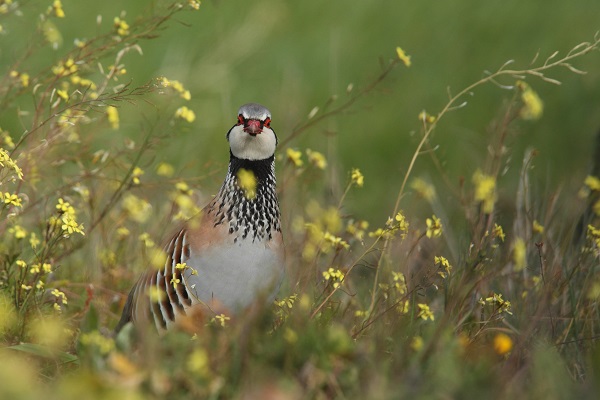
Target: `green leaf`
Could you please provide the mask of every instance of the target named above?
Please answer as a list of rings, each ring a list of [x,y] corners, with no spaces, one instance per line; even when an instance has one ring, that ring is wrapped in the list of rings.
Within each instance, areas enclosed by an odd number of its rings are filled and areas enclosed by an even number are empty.
[[[79,364],[79,358],[76,356],[66,352],[56,350],[42,345],[31,343],[21,343],[21,344],[10,346],[7,348],[26,353],[36,356],[45,358],[56,359],[63,363],[74,363]]]

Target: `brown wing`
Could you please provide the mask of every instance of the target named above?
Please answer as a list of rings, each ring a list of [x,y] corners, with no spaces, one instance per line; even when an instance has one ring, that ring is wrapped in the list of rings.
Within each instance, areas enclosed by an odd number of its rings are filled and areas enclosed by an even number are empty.
[[[185,310],[192,305],[192,299],[186,287],[181,269],[176,268],[177,264],[185,262],[190,256],[190,247],[187,239],[188,233],[187,228],[183,228],[176,233],[165,248],[166,260],[164,267],[157,270],[149,270],[142,274],[129,293],[121,318],[115,329],[116,333],[128,322],[146,321],[154,323],[158,330],[164,330],[174,321],[178,315],[185,315]]]

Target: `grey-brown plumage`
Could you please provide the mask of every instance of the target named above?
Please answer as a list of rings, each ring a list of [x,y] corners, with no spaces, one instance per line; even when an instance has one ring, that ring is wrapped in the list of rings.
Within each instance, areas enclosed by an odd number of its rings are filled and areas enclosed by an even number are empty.
[[[230,144],[230,163],[224,183],[216,196],[203,210],[197,226],[185,226],[176,233],[165,247],[167,256],[164,268],[148,271],[141,276],[130,292],[116,331],[120,330],[126,323],[144,321],[152,323],[161,331],[172,327],[180,317],[185,316],[198,307],[229,313],[239,312],[262,296],[271,297],[278,290],[283,274],[284,256],[279,207],[276,191],[274,156],[277,138],[270,126],[271,114],[264,106],[252,103],[241,107],[238,114],[238,122],[226,133]],[[251,172],[256,180],[255,194],[251,195],[240,185],[239,174],[243,170]]]

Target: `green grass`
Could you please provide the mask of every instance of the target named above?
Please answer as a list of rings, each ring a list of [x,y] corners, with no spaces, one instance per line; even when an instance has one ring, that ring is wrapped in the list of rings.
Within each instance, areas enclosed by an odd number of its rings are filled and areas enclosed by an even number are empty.
[[[597,398],[600,366],[598,300],[600,296],[600,231],[598,150],[593,138],[598,126],[598,25],[593,2],[544,2],[544,7],[522,2],[387,3],[307,2],[203,2],[198,11],[161,2],[130,2],[125,6],[64,1],[65,18],[58,18],[49,0],[0,3],[0,148],[0,236],[0,398],[9,398],[317,398]],[[111,337],[127,293],[139,273],[151,265],[176,222],[190,216],[216,192],[226,169],[227,143],[224,136],[240,103],[258,101],[270,107],[280,142],[277,171],[287,256],[286,279],[275,304],[223,322],[211,314],[162,338],[141,329]],[[543,101],[543,114],[527,118],[526,111],[536,107],[535,94]],[[412,57],[410,68],[396,57],[398,45]],[[129,24],[128,32],[118,32],[113,20],[118,15]],[[176,115],[184,106],[196,113],[189,121]],[[424,122],[418,116],[424,109],[432,118]]]

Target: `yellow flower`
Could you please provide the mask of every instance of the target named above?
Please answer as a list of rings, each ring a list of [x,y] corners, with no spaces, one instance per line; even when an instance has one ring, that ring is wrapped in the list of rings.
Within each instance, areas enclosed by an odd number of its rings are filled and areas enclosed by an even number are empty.
[[[249,200],[256,198],[257,180],[253,171],[241,168],[237,174],[237,180],[239,187],[243,190],[245,197]]]
[[[135,185],[139,185],[140,184],[140,180],[139,177],[144,174],[144,171],[140,168],[136,166],[132,172],[132,181]]]
[[[589,175],[585,178],[584,183],[590,190],[595,191],[600,191],[600,179],[594,176]]]
[[[78,67],[75,62],[72,58],[70,58],[63,62],[59,62],[56,66],[52,68],[52,71],[55,75],[60,76],[64,76],[73,74],[78,71]]]
[[[405,277],[403,273],[399,272],[392,271],[393,287],[397,290],[400,295],[403,295],[407,293],[407,288],[406,281]]]
[[[503,242],[504,242],[505,238],[505,234],[504,234],[502,226],[499,225],[495,223],[493,232],[494,236],[498,238]]]
[[[162,162],[157,166],[156,171],[156,172],[159,176],[170,177],[174,174],[174,167],[168,163]]]
[[[60,0],[54,0],[52,7],[48,10],[53,12],[57,18],[64,18],[65,16],[65,14],[62,8],[62,4]]]
[[[61,226],[64,236],[68,237],[74,233],[78,233],[82,235],[85,235],[83,231],[83,225],[78,223],[75,218],[73,214],[64,214],[61,218],[62,223]]]
[[[417,316],[425,320],[430,319],[428,320],[434,321],[434,315],[430,308],[427,304],[418,304],[419,312]]]
[[[344,273],[338,269],[335,269],[331,267],[328,270],[323,272],[322,274],[325,280],[329,281],[330,279],[333,283],[333,287],[336,288],[341,284],[345,277]]]
[[[420,121],[431,124],[436,121],[436,117],[429,114],[424,110],[420,112],[418,116],[419,121]]]
[[[526,266],[526,248],[525,241],[521,238],[517,238],[514,243],[513,254],[513,259],[515,266],[515,271],[519,271],[523,270]]]
[[[412,180],[410,187],[420,196],[420,197],[424,199],[428,202],[431,202],[435,197],[436,192],[434,187],[430,184],[424,180],[420,178],[416,178]]]
[[[324,170],[327,166],[327,161],[322,153],[308,149],[307,148],[306,152],[308,159],[309,162],[313,165],[319,169]]]
[[[498,333],[494,338],[493,342],[493,346],[495,351],[498,355],[504,355],[508,353],[512,350],[513,346],[513,342],[511,338],[507,335],[503,333]]]
[[[434,259],[434,264],[439,267],[437,268],[442,268],[445,270],[443,271],[439,271],[438,273],[442,278],[446,278],[450,273],[452,269],[452,267],[449,263],[449,262],[445,257],[439,256],[435,256]]]
[[[358,187],[363,187],[364,183],[364,177],[360,171],[360,170],[356,168],[351,170],[351,183],[355,184]]]
[[[479,299],[479,304],[483,305],[487,304],[492,305],[497,308],[496,312],[502,313],[504,312],[512,315],[511,309],[511,305],[510,301],[502,299],[502,294],[491,293],[493,294],[485,299]]]
[[[66,294],[61,291],[57,289],[53,289],[51,292],[51,293],[56,299],[57,303],[59,303],[59,302],[64,305],[68,304]]]
[[[187,370],[194,374],[204,377],[210,375],[210,367],[209,358],[208,354],[206,350],[202,348],[195,348],[191,353],[187,360],[186,364]]]
[[[416,336],[412,338],[411,345],[410,345],[413,350],[418,351],[422,349],[424,344],[423,338],[419,336]]]
[[[533,232],[541,234],[545,233],[544,232],[544,226],[543,226],[536,220],[533,221],[533,227],[532,225]]]
[[[130,235],[130,230],[125,227],[119,227],[116,231],[117,234],[120,239],[122,239]]]
[[[18,177],[18,178],[22,180],[23,178],[23,173],[21,169],[17,164],[10,156],[8,152],[4,149],[0,147],[0,167],[7,167],[13,169],[13,170]]]
[[[396,52],[399,59],[404,63],[406,67],[410,67],[411,65],[411,57],[405,53],[405,51],[400,47],[396,47]]]
[[[170,282],[173,286],[175,288],[177,287],[175,286],[181,282],[181,280],[177,278],[173,275],[170,281]]]
[[[12,226],[14,227],[9,228],[9,232],[13,234],[16,239],[22,239],[26,237],[27,236],[27,232],[24,228],[19,225]]]
[[[484,174],[478,169],[474,174],[472,180],[475,187],[475,192],[474,196],[475,200],[482,203],[482,211],[486,214],[491,214],[494,208],[494,205],[497,199],[496,190],[496,181],[494,177],[489,175]]]
[[[519,80],[516,84],[517,88],[519,88],[521,92],[521,99],[523,103],[523,106],[520,111],[520,115],[522,119],[529,120],[536,120],[540,118],[543,112],[543,103],[538,95],[528,84],[523,81]]]
[[[17,194],[12,194],[8,192],[4,193],[0,192],[0,202],[2,202],[7,205],[12,205],[18,207],[22,207],[22,201]]]
[[[132,194],[127,193],[124,198],[122,204],[123,207],[128,214],[131,219],[137,222],[142,223],[146,221],[150,216],[151,211],[152,207],[148,202]]]
[[[220,315],[216,315],[213,319],[212,317],[211,322],[215,322],[218,321],[218,323],[222,326],[220,327],[224,327],[226,323],[226,321],[230,320],[230,317],[228,317],[224,314],[218,314]]]
[[[427,228],[426,235],[429,238],[435,237],[439,237],[442,235],[443,231],[443,226],[439,218],[438,218],[434,215],[433,214],[432,218],[427,218],[426,221]]]
[[[175,113],[175,118],[180,118],[190,123],[192,123],[195,119],[196,118],[195,114],[192,110],[185,106],[178,108]]]
[[[101,354],[106,355],[110,353],[115,347],[115,343],[113,339],[104,335],[97,330],[90,332],[81,334],[79,341],[83,346],[92,347],[96,347]]]
[[[150,238],[150,236],[147,232],[143,232],[145,233],[140,234],[138,238],[144,245],[146,247],[150,248],[155,246],[155,245],[154,241]]]
[[[303,164],[303,162],[301,158],[302,157],[302,153],[300,151],[289,148],[286,151],[286,153],[287,159],[293,163],[295,167],[300,168]]]
[[[32,249],[36,249],[39,244],[40,244],[40,240],[39,240],[34,232],[31,232],[29,242]]]
[[[106,112],[108,121],[112,129],[115,130],[119,129],[120,124],[120,120],[118,110],[115,106],[108,106]]]
[[[126,36],[130,34],[129,28],[130,28],[127,22],[118,17],[114,17],[114,27],[119,35],[122,36]]]
[[[200,0],[188,0],[188,4],[192,9],[197,10],[199,9],[201,2]]]

